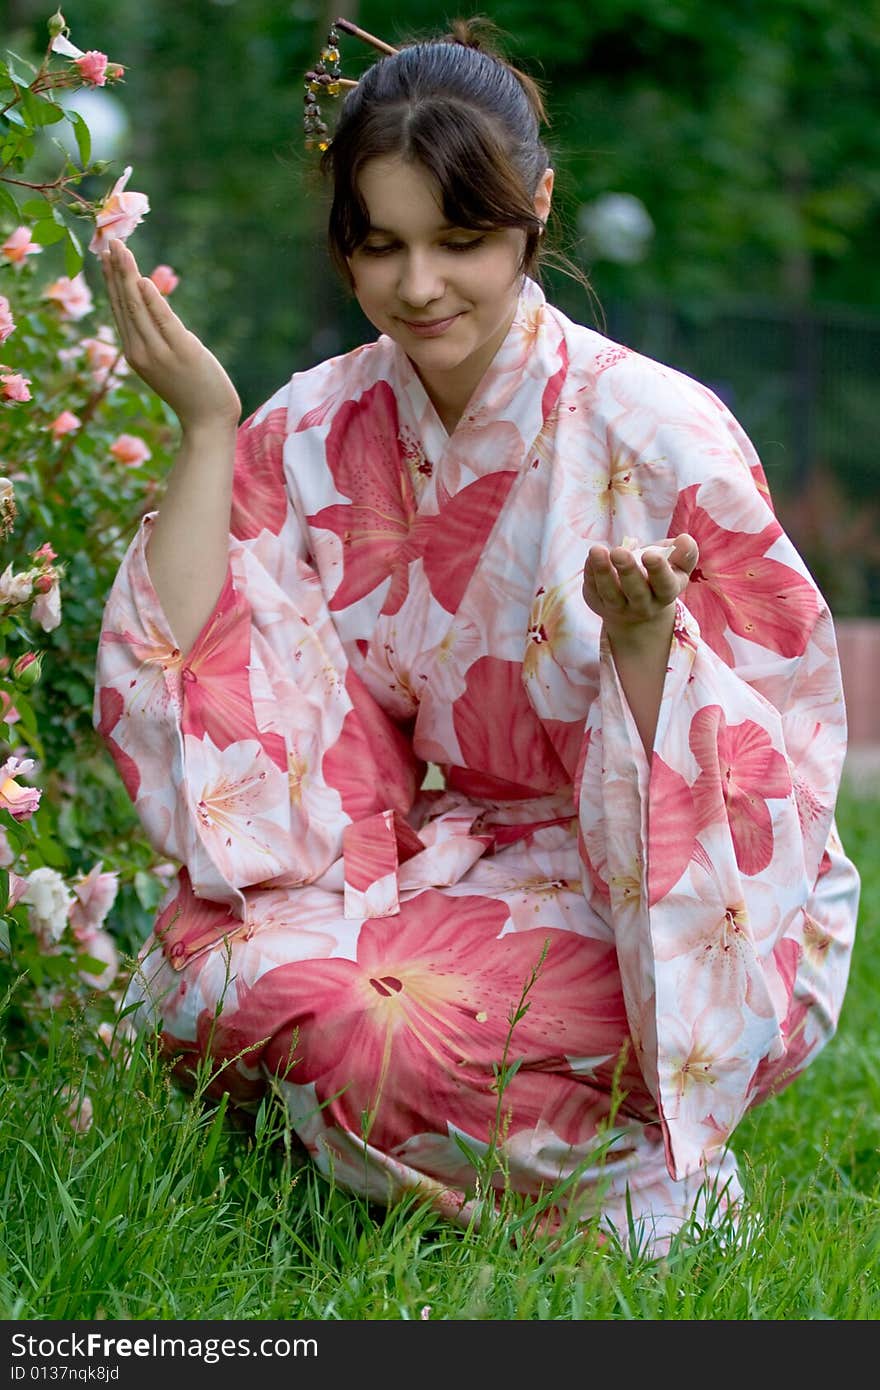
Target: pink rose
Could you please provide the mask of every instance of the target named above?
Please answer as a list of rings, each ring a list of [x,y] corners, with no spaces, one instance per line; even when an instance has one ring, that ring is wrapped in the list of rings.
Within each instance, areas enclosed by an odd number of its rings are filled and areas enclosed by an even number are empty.
[[[145,194],[124,191],[132,172],[132,167],[128,165],[98,210],[96,217],[96,229],[88,249],[97,255],[105,250],[110,240],[115,239],[126,240],[149,210],[149,201]]]
[[[88,873],[73,885],[75,900],[71,907],[70,921],[74,937],[85,946],[94,934],[99,931],[115,901],[118,890],[118,874],[114,871],[103,872],[101,860]]]
[[[32,558],[38,562],[45,562],[50,564],[57,558],[57,554],[52,547],[50,543],[44,542],[32,552]]]
[[[90,50],[75,58],[74,62],[85,82],[91,85],[100,86],[105,86],[108,61],[107,55],[95,50]]]
[[[23,262],[27,256],[41,253],[43,248],[37,243],[31,240],[31,228],[24,226],[20,226],[13,231],[0,248],[0,254],[9,262],[15,264]]]
[[[8,878],[8,898],[6,908],[8,913],[18,902],[22,897],[28,886],[27,878],[23,878],[13,871],[9,869]]]
[[[21,759],[10,756],[0,768],[0,806],[8,810],[15,820],[21,821],[32,816],[39,806],[41,795],[41,789],[19,784],[15,779],[17,775],[27,774],[33,769],[34,763],[32,759]]]
[[[0,345],[4,342],[15,329],[15,324],[8,301],[4,296],[0,295]]]
[[[119,966],[119,958],[113,939],[108,932],[99,929],[92,933],[82,947],[82,953],[102,963],[103,968],[96,970],[82,967],[79,971],[80,978],[94,989],[107,989],[117,974]]]
[[[93,307],[92,293],[82,272],[80,272],[71,279],[62,275],[44,290],[43,297],[55,301],[59,306],[62,318],[69,320],[79,320],[91,311]]]
[[[46,576],[42,576],[35,586],[40,590],[32,606],[31,613],[33,618],[45,632],[50,632],[59,626],[61,619],[61,605],[60,586],[57,576],[51,577],[48,582],[48,587],[42,590],[41,585]]]
[[[129,467],[135,467],[140,465],[151,457],[151,452],[143,439],[135,435],[121,434],[110,447],[109,452],[120,462]]]
[[[87,1094],[77,1094],[70,1085],[66,1085],[61,1092],[61,1098],[65,1107],[64,1113],[72,1128],[76,1133],[85,1134],[91,1128],[94,1116],[93,1102]]]
[[[154,268],[149,277],[164,296],[170,295],[179,283],[179,278],[170,266],[161,264]]]
[[[30,379],[16,373],[1,373],[0,378],[0,397],[9,401],[23,402],[31,399],[31,394],[29,388]]]
[[[4,690],[0,690],[0,721],[10,725],[19,721],[21,716],[19,712],[12,702],[10,695]]]
[[[112,328],[103,324],[98,330],[96,337],[82,339],[80,347],[86,351],[89,369],[97,386],[107,383],[112,387],[117,384],[118,380],[128,372],[128,366],[114,337]]]
[[[56,440],[67,434],[78,429],[82,422],[79,417],[69,410],[63,410],[48,427]]]

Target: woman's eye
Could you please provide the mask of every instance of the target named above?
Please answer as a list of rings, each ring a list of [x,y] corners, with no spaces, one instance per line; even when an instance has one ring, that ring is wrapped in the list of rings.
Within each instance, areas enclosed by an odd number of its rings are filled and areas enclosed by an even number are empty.
[[[484,235],[464,241],[449,241],[445,243],[446,249],[456,252],[465,252],[473,250],[481,246],[485,240]]]
[[[393,243],[372,244],[368,243],[364,243],[360,248],[363,253],[372,256],[382,256],[391,253],[395,248]]]

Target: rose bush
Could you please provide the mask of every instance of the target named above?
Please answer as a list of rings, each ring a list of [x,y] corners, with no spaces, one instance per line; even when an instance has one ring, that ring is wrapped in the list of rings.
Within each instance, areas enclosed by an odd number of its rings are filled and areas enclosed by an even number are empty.
[[[51,1018],[66,1007],[90,1022],[86,1034],[98,1052],[123,1034],[117,1015],[125,978],[119,961],[132,953],[165,887],[168,866],[155,863],[124,788],[92,724],[94,662],[103,606],[119,562],[142,514],[151,507],[176,438],[176,421],[165,405],[128,370],[118,345],[95,256],[109,236],[129,237],[150,209],[146,195],[128,190],[129,166],[98,199],[85,197],[80,186],[106,174],[106,167],[91,160],[89,127],[80,113],[62,107],[62,91],[123,81],[124,68],[96,49],[81,50],[72,42],[63,14],[50,17],[45,53],[32,64],[11,53],[0,64],[0,994],[6,996],[6,1041],[31,1049],[48,1035]],[[72,123],[80,158],[77,164],[50,134],[61,121]],[[161,264],[152,272],[166,294],[179,282],[172,268]],[[47,143],[58,152],[55,177],[31,174],[32,167],[45,168]]]

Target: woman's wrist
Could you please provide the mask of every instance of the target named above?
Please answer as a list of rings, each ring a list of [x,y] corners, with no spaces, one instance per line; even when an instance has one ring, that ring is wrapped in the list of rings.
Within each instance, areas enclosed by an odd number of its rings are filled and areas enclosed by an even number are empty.
[[[212,417],[205,420],[181,421],[182,441],[189,445],[208,446],[227,446],[230,442],[235,443],[239,423],[231,418],[225,420],[217,417]]]
[[[606,617],[604,625],[610,643],[615,653],[625,653],[634,657],[646,656],[659,650],[668,651],[674,629],[676,605],[672,602],[654,618],[633,622],[615,622]]]

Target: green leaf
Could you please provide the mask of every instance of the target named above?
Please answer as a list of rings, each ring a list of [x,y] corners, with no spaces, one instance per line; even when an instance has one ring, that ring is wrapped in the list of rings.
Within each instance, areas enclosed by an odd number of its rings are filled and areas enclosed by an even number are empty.
[[[26,91],[21,98],[21,107],[34,127],[38,128],[56,123],[64,119],[64,110],[59,104],[44,97]]]
[[[54,221],[42,221],[34,224],[32,231],[32,238],[42,246],[49,246],[63,239],[67,234],[67,228]]]
[[[21,213],[22,217],[30,221],[40,221],[46,218],[49,205],[46,199],[42,198],[29,198],[21,204]]]
[[[25,64],[32,69],[29,75],[24,73],[8,62],[6,66],[9,78],[17,87],[27,90],[36,73],[36,68],[31,64],[26,64],[26,60],[22,59],[17,55],[10,53],[8,56],[15,59],[17,63]]]
[[[66,241],[64,250],[65,264],[65,270],[68,277],[72,279],[82,268],[84,261],[84,254],[80,242],[71,229],[66,227]]]
[[[100,958],[89,955],[87,951],[78,957],[78,966],[80,970],[83,970],[96,977],[100,978],[108,967],[108,963]]]
[[[11,951],[11,943],[8,923],[5,918],[0,918],[0,951],[8,955]]]
[[[4,809],[0,812],[0,823],[12,848],[17,856],[35,841],[33,830],[27,822],[16,821],[9,812]]]
[[[17,224],[20,220],[18,205],[14,197],[4,185],[1,181],[0,184],[0,214],[4,213],[13,218]]]
[[[6,120],[10,123],[25,130],[30,130],[30,125],[16,108],[10,107],[3,113]]]
[[[73,111],[67,111],[67,116],[73,126],[82,165],[87,166],[91,157],[91,136],[89,128],[80,113]]]

